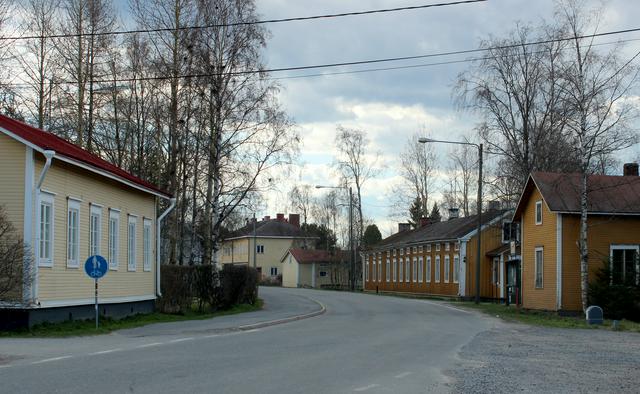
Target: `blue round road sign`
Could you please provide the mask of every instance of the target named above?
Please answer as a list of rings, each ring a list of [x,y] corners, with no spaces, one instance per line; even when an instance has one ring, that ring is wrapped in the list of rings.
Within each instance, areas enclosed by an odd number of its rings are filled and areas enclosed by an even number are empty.
[[[108,264],[105,258],[99,255],[95,255],[89,257],[86,261],[84,266],[86,274],[93,279],[99,279],[105,275],[108,270]]]

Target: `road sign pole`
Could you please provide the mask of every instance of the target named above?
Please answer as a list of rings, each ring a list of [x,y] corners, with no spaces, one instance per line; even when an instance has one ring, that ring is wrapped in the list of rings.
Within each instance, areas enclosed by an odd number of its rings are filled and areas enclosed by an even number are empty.
[[[98,310],[99,312],[98,303],[98,279],[95,279],[95,319],[96,329],[98,329],[98,324],[99,315]]]

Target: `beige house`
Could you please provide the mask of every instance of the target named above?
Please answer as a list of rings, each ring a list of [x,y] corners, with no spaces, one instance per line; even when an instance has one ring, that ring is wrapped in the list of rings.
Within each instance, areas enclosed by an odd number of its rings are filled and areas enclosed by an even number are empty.
[[[328,251],[311,249],[292,248],[281,258],[282,268],[282,287],[304,287],[319,288],[324,285],[332,285],[332,263],[336,260]]]
[[[261,280],[276,280],[281,273],[281,265],[280,261],[283,255],[292,247],[308,247],[315,238],[308,236],[300,229],[299,214],[290,214],[287,220],[284,214],[278,214],[274,220],[267,216],[260,221],[250,221],[242,228],[234,232],[222,242],[222,249],[221,264],[246,264],[256,268],[261,275]]]
[[[27,280],[11,299],[0,300],[1,307],[22,325],[46,321],[93,317],[94,281],[84,273],[84,262],[90,255],[103,255],[109,263],[109,271],[99,282],[100,313],[116,316],[153,310],[154,300],[160,293],[158,255],[160,222],[173,206],[173,199],[169,208],[158,219],[157,212],[160,199],[170,200],[170,195],[155,186],[140,179],[72,144],[54,135],[0,115],[0,204],[4,205],[9,218],[28,246],[32,256],[24,260],[23,271]]]

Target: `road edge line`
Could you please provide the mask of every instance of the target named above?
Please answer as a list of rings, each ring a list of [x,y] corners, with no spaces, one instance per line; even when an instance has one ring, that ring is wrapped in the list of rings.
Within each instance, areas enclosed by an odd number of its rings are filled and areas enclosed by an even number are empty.
[[[326,312],[326,308],[324,304],[314,299],[307,297],[302,297],[314,302],[320,306],[320,309],[316,311],[300,315],[293,316],[286,318],[250,324],[236,327],[241,331],[245,331],[277,325],[306,319],[318,316],[323,314]]]

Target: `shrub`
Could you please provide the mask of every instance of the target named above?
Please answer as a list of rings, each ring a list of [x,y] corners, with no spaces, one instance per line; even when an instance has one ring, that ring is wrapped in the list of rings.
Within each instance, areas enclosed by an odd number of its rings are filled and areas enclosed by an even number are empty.
[[[193,300],[192,283],[193,271],[193,267],[188,266],[170,265],[161,265],[161,283],[162,297],[157,300],[157,306],[160,311],[166,313],[183,313],[191,308]]]
[[[255,304],[257,297],[258,275],[255,269],[245,266],[225,265],[221,273],[221,285],[222,289],[221,306],[222,309],[227,309],[236,304]]]
[[[625,319],[636,321],[640,321],[640,287],[633,282],[625,284],[611,284],[611,271],[607,260],[602,268],[598,270],[595,280],[590,283],[589,290],[589,304],[600,306],[603,310],[605,317],[618,320]]]
[[[193,266],[193,283],[192,287],[193,291],[193,296],[198,299],[199,309],[200,311],[204,311],[207,305],[212,309],[217,309],[220,303],[221,291],[219,276],[218,271],[211,265],[201,265],[197,266]]]

